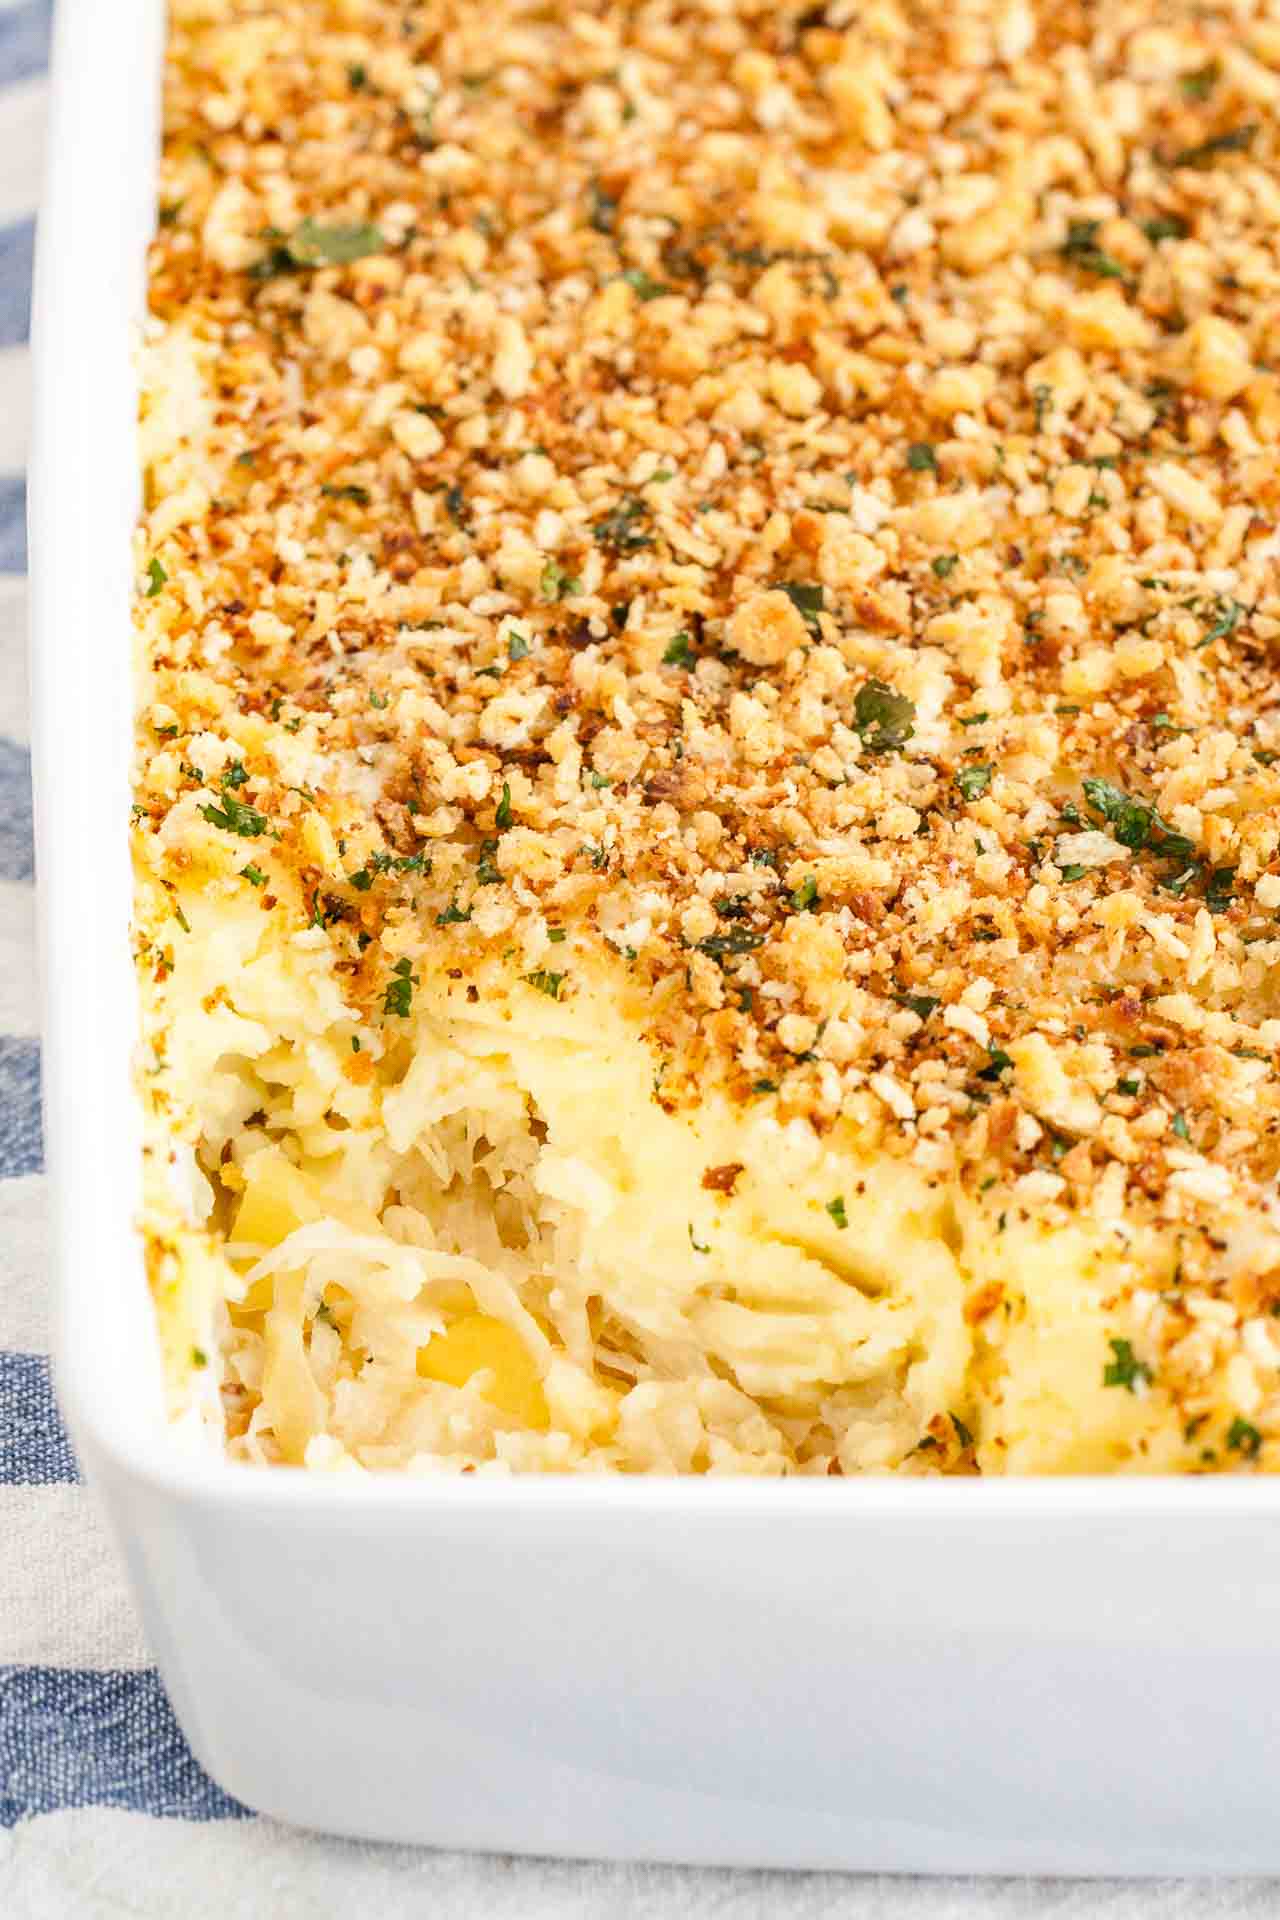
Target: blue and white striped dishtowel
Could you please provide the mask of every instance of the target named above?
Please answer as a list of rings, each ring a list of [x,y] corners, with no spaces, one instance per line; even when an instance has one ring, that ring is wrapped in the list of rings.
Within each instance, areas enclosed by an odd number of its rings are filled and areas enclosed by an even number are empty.
[[[25,680],[25,466],[30,279],[48,60],[50,0],[0,0],[0,1920],[340,1920],[589,1920],[698,1920],[713,1910],[721,1920],[1031,1920],[1049,1914],[1062,1920],[1242,1920],[1276,1913],[1275,1883],[1122,1885],[892,1880],[573,1865],[366,1846],[292,1832],[246,1813],[203,1774],[184,1742],[153,1669],[115,1559],[78,1472],[51,1393],[34,979],[32,822]]]

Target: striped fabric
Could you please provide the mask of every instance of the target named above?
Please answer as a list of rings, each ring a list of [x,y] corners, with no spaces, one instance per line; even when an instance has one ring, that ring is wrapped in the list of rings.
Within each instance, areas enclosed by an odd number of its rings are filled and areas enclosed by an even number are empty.
[[[50,0],[30,0],[0,9],[0,1526],[0,1827],[71,1808],[103,1805],[196,1820],[244,1815],[198,1768],[187,1748],[147,1656],[117,1571],[85,1491],[52,1394],[42,1270],[44,1234],[39,1050],[34,1018],[32,805],[24,680],[25,458],[31,273],[50,22]]]
[[[52,0],[0,0],[0,1920],[75,1920],[127,1914],[153,1920],[403,1920],[426,1915],[448,1920],[696,1920],[714,1911],[720,1920],[836,1920],[1029,1920],[1052,1912],[1056,1920],[1242,1920],[1277,1911],[1277,1889],[1262,1883],[1125,1885],[887,1881],[523,1862],[355,1844],[293,1833],[243,1810],[204,1775],[187,1748],[146,1650],[120,1571],[83,1484],[51,1392],[33,949],[33,853],[25,667],[25,486],[30,281]]]

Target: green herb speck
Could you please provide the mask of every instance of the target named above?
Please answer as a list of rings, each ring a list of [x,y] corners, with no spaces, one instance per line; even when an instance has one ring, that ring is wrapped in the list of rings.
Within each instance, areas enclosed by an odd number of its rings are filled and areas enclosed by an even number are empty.
[[[670,286],[654,279],[641,268],[631,268],[623,271],[619,277],[629,285],[643,304],[670,294],[672,290]]]
[[[418,977],[413,974],[410,959],[403,958],[394,965],[392,979],[387,983],[384,993],[383,1013],[403,1018],[408,1016],[411,1009],[414,986],[418,983]]]
[[[370,222],[324,224],[308,216],[296,229],[285,245],[294,264],[301,267],[347,264],[385,250],[385,240],[379,229]]]
[[[986,793],[990,786],[994,769],[991,764],[979,764],[959,770],[955,776],[955,783],[966,802],[972,802]]]
[[[1171,162],[1175,168],[1188,167],[1200,170],[1212,165],[1222,155],[1245,152],[1249,149],[1259,130],[1257,123],[1246,123],[1236,128],[1225,131],[1178,153]]]
[[[546,600],[561,600],[571,597],[580,591],[580,580],[571,575],[554,559],[549,559],[544,566],[540,580],[540,591]]]
[[[854,702],[854,725],[868,751],[886,752],[899,750],[914,733],[915,707],[912,701],[879,679],[871,679],[859,689]]]
[[[824,588],[819,584],[789,581],[779,583],[779,590],[783,592],[802,615],[811,632],[818,636],[821,630],[817,616],[823,610],[825,597]]]
[[[258,837],[266,831],[268,823],[266,816],[255,808],[239,800],[232,791],[224,787],[221,807],[210,805],[200,806],[199,813],[212,825],[242,837]]]
[[[1136,1382],[1150,1383],[1153,1378],[1152,1370],[1143,1362],[1136,1358],[1131,1344],[1127,1339],[1109,1338],[1108,1342],[1114,1358],[1104,1367],[1103,1384],[1109,1387],[1121,1387],[1131,1393],[1136,1393]]]
[[[1259,1430],[1241,1416],[1235,1416],[1226,1436],[1226,1445],[1230,1450],[1239,1452],[1251,1459],[1256,1458],[1261,1448],[1263,1436]]]

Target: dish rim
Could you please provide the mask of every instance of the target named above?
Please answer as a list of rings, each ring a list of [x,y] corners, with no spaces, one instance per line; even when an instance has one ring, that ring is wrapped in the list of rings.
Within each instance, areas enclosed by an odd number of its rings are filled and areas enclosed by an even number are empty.
[[[128,17],[93,0],[63,0],[55,16],[45,187],[39,224],[32,326],[33,446],[28,489],[33,780],[35,784],[46,1160],[50,1186],[56,1311],[55,1375],[60,1398],[91,1467],[112,1468],[161,1493],[276,1512],[356,1509],[381,1514],[571,1508],[587,1516],[609,1506],[718,1519],[746,1511],[773,1522],[786,1515],[845,1523],[861,1514],[934,1522],[944,1513],[1052,1517],[1273,1516],[1280,1511],[1280,1475],[1092,1476],[949,1479],[563,1475],[322,1475],[296,1469],[265,1469],[186,1451],[164,1412],[157,1334],[134,1218],[141,1161],[138,1110],[130,1072],[137,1028],[136,988],[127,935],[132,900],[127,835],[134,687],[112,665],[116,630],[127,647],[131,577],[129,541],[138,489],[131,348],[141,318],[145,247],[152,225],[159,84],[139,98],[139,75],[159,75],[165,20],[164,0],[134,0]],[[112,646],[95,645],[106,606]],[[117,155],[119,169],[102,167],[101,153]]]

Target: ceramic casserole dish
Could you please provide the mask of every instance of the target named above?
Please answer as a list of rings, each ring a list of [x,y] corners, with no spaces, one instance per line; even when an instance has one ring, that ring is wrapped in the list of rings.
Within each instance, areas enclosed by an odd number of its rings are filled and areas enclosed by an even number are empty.
[[[156,1333],[137,1236],[139,1120],[130,1083],[137,1001],[129,949],[130,535],[137,504],[135,333],[143,310],[145,249],[154,224],[161,0],[64,0],[58,11],[48,188],[39,239],[31,521],[36,768],[46,1030],[45,1102],[55,1216],[59,1389],[85,1470],[113,1524],[166,1686],[196,1755],[218,1782],[250,1807],[307,1827],[386,1840],[603,1858],[928,1872],[1237,1873],[1280,1869],[1271,1785],[1280,1676],[1280,1494],[1268,1478],[1003,1480],[348,1479],[259,1470],[191,1455],[166,1425]]]

